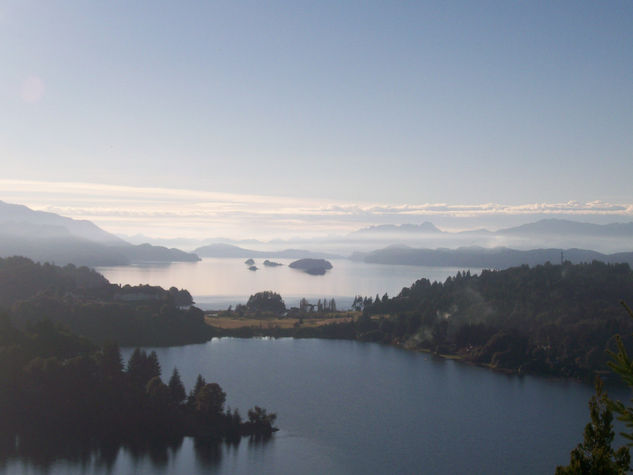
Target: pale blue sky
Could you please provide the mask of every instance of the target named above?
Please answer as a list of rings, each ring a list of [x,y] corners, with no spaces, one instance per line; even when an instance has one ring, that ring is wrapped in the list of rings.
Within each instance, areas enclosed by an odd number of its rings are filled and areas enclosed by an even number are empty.
[[[623,204],[633,203],[633,1],[561,1],[315,2],[123,2],[0,0],[0,160],[4,179],[88,183],[235,193],[397,205],[502,203],[508,205],[601,201]]]

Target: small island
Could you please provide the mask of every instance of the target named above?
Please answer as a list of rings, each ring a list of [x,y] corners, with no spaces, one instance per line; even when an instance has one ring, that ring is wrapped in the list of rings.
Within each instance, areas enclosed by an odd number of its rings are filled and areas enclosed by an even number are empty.
[[[289,264],[289,267],[296,269],[301,270],[311,275],[324,275],[328,269],[332,269],[332,265],[328,260],[322,259],[304,258],[306,259],[300,259]]]
[[[245,264],[249,266],[253,266],[255,263],[255,261],[251,258],[250,258],[243,262],[245,263]]]
[[[256,271],[259,269],[254,265],[252,265],[248,267],[248,270],[251,271]]]
[[[283,266],[283,264],[281,263],[276,262],[268,260],[264,260],[263,265],[265,266],[272,267]]]

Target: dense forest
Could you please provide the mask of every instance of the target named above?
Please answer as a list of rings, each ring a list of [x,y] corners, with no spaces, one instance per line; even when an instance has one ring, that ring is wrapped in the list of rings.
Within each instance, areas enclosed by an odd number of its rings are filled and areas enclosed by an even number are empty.
[[[223,440],[238,441],[241,436],[268,437],[273,431],[274,415],[257,406],[248,411],[248,419],[244,421],[238,411],[225,409],[226,394],[217,383],[207,383],[200,375],[194,388],[187,394],[176,369],[167,384],[162,381],[160,365],[154,352],[150,353],[136,349],[125,368],[117,345],[106,345],[101,348],[49,321],[41,321],[23,331],[14,327],[7,314],[0,314],[0,451],[0,459],[30,451],[29,447],[39,441],[61,440],[66,444],[121,444],[136,446],[163,441],[173,441],[189,435],[211,442]]]
[[[457,354],[467,360],[503,369],[591,379],[594,372],[606,370],[606,351],[616,334],[621,334],[629,346],[632,341],[633,323],[618,302],[622,300],[633,301],[633,274],[628,264],[608,264],[594,262],[589,264],[542,265],[533,267],[523,266],[501,271],[484,271],[479,275],[460,273],[441,284],[420,280],[393,298],[378,298],[363,307],[363,320],[366,327],[361,333],[363,338],[399,342],[407,346],[430,349],[437,352]],[[371,315],[388,315],[392,317],[370,320]]]
[[[485,270],[479,275],[461,272],[442,283],[421,279],[395,296],[357,297],[354,302],[357,316],[314,327],[298,325],[293,328],[243,328],[223,333],[244,336],[264,333],[277,336],[353,339],[393,344],[407,348],[430,351],[438,354],[458,356],[466,361],[507,371],[576,378],[591,381],[595,373],[608,372],[606,348],[614,348],[614,335],[621,334],[627,347],[633,347],[633,323],[620,306],[620,300],[633,302],[633,274],[628,264],[606,264],[599,262],[578,265],[567,262],[561,265],[520,266],[500,271]],[[351,313],[339,314],[349,317]]]
[[[22,257],[0,258],[0,308],[6,309],[15,325],[23,330],[29,325],[45,319],[65,325],[72,331],[99,343],[116,342],[123,346],[161,346],[205,342],[213,336],[212,329],[205,325],[202,311],[192,306],[193,300],[188,291],[171,288],[167,290],[154,286],[121,286],[109,283],[103,276],[91,269],[69,265],[62,267],[49,264],[41,264]]]

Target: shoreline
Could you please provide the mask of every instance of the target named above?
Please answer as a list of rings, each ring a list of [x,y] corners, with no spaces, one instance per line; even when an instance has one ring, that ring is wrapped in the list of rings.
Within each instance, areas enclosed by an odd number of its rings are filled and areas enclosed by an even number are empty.
[[[292,330],[292,327],[284,328],[273,328],[245,326],[231,329],[225,329],[217,327],[212,327],[220,334],[212,338],[230,338],[251,339],[255,338],[268,339],[290,338],[295,339],[343,340],[364,343],[378,344],[395,347],[401,350],[427,354],[434,358],[439,358],[443,360],[452,360],[468,366],[477,367],[508,376],[531,376],[550,381],[579,383],[585,385],[592,385],[596,376],[600,376],[607,384],[621,387],[625,385],[606,368],[598,372],[588,379],[569,376],[560,376],[547,373],[531,372],[524,371],[520,368],[500,368],[487,363],[481,363],[465,358],[461,355],[452,353],[439,353],[427,348],[408,346],[402,343],[369,341],[352,338],[345,338],[325,337],[317,335],[311,335],[299,336],[287,333],[286,330]],[[307,329],[317,329],[320,325],[315,325]],[[269,333],[265,330],[274,330]]]

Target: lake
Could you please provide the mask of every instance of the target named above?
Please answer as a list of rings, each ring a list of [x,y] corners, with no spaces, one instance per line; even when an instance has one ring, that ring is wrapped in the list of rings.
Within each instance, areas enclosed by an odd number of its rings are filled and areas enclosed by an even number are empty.
[[[383,345],[349,341],[274,339],[240,339],[224,338],[197,345],[156,349],[166,381],[176,365],[188,390],[192,387],[198,372],[210,382],[218,382],[228,394],[227,405],[239,408],[243,416],[256,403],[278,414],[279,431],[267,443],[253,443],[245,439],[237,446],[197,447],[189,437],[172,447],[160,447],[147,451],[120,448],[110,453],[96,452],[56,459],[56,452],[31,460],[0,460],[0,472],[37,474],[220,473],[248,474],[253,473],[357,474],[376,473],[552,473],[557,464],[568,463],[570,450],[581,441],[584,425],[589,421],[588,402],[594,388],[571,381],[554,381],[528,376],[507,376],[484,369]],[[242,259],[205,259],[199,263],[98,268],[113,283],[187,287],[202,308],[221,308],[243,302],[256,291],[273,290],[282,294],[289,305],[295,305],[299,298],[336,298],[340,307],[350,303],[353,295],[395,294],[421,277],[443,281],[459,269],[376,265],[344,260],[332,260],[334,268],[323,276],[313,276],[285,267],[267,268],[257,258],[258,272],[248,271]],[[610,389],[611,395],[627,401],[630,396],[624,389]],[[132,349],[123,349],[127,361]]]
[[[277,267],[265,267],[262,259],[255,259],[258,271],[249,271],[244,259],[224,258],[206,258],[199,262],[107,267],[101,267],[96,269],[113,283],[136,285],[141,284],[159,285],[165,288],[173,286],[189,290],[198,306],[204,309],[225,309],[230,305],[245,303],[250,295],[263,290],[270,290],[280,293],[288,306],[298,306],[299,299],[303,297],[314,300],[321,298],[335,298],[339,308],[343,309],[350,306],[355,295],[371,296],[388,294],[394,296],[420,278],[441,281],[463,269],[447,267],[406,266],[371,264],[343,259],[332,259],[333,268],[324,275],[316,276],[287,267],[293,259],[270,259],[286,265]],[[471,269],[474,274],[482,269]]]
[[[197,345],[156,349],[166,380],[177,365],[187,389],[191,388],[199,372],[210,382],[218,382],[227,393],[227,404],[245,414],[247,409],[257,404],[277,413],[279,430],[268,443],[253,443],[244,438],[238,446],[221,445],[215,449],[196,450],[192,439],[186,437],[180,445],[147,453],[120,449],[106,458],[97,454],[77,460],[59,460],[44,466],[19,460],[8,460],[3,467],[8,473],[59,474],[197,473],[268,474],[466,473],[517,474],[553,473],[555,465],[569,462],[569,452],[581,440],[584,426],[589,420],[588,401],[593,392],[590,386],[568,381],[552,381],[535,377],[510,376],[384,345],[348,341],[275,339],[242,339],[224,338]],[[611,395],[626,399],[626,391],[610,389]],[[133,350],[124,348],[124,358],[128,358]]]

